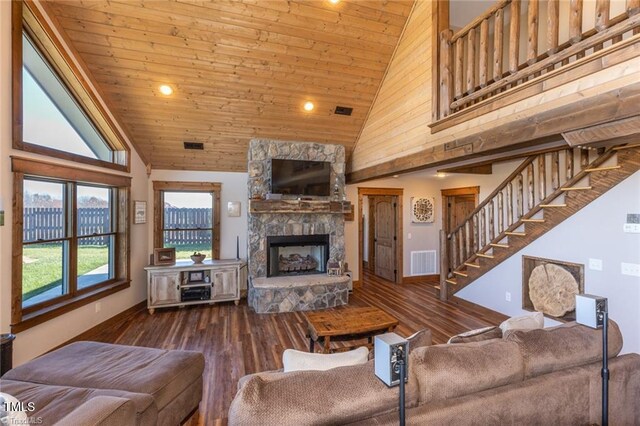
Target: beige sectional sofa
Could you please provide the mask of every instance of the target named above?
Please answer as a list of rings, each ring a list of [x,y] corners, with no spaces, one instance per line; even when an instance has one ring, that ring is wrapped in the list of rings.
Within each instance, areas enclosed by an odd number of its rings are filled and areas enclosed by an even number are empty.
[[[407,388],[407,424],[445,424],[468,425],[502,424],[578,425],[599,423],[601,412],[601,358],[602,332],[569,322],[559,327],[527,331],[508,331],[500,338],[474,342],[412,348],[409,360],[409,380]],[[388,388],[374,376],[373,360],[365,364],[322,371],[303,371],[288,373],[259,373],[242,380],[229,412],[229,425],[262,425],[267,424],[294,425],[359,423],[364,424],[396,425],[398,421],[398,388]],[[616,324],[611,320],[609,339],[610,397],[609,424],[626,425],[640,425],[640,354],[618,355],[622,347],[622,337]]]
[[[202,396],[202,375],[204,368],[204,356],[199,352],[157,349],[89,342],[76,342],[44,355],[9,371],[0,380],[0,389],[24,403],[33,403],[35,411],[27,413],[29,417],[40,418],[42,425],[129,425],[178,425],[197,409]]]

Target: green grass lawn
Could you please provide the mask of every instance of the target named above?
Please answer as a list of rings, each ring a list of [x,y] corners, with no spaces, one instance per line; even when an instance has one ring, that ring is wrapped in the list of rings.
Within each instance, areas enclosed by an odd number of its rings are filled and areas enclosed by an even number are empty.
[[[40,244],[25,246],[23,250],[23,300],[26,300],[52,288],[61,285],[62,281],[62,268],[63,263],[62,244]],[[78,274],[82,275],[108,263],[108,250],[106,246],[88,246],[80,246],[78,254]]]

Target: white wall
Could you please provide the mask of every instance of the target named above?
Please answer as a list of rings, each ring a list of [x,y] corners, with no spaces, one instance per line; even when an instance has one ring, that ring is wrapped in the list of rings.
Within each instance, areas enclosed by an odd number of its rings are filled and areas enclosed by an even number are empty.
[[[522,256],[527,255],[585,264],[585,293],[608,297],[610,317],[620,325],[624,339],[623,352],[640,352],[640,278],[621,274],[620,262],[640,264],[640,234],[624,233],[623,228],[627,213],[640,213],[640,171],[632,176],[532,243],[458,293],[459,297],[511,316],[526,312],[521,309],[522,293]],[[603,260],[603,271],[596,271],[588,268],[590,258]],[[511,303],[505,300],[505,292],[511,292]],[[547,321],[545,325],[551,325],[554,321]]]
[[[403,276],[410,276],[410,252],[421,250],[437,250],[437,262],[439,266],[439,232],[442,226],[442,204],[441,189],[474,186],[480,186],[480,202],[495,189],[523,160],[517,160],[494,165],[492,174],[488,175],[462,174],[451,174],[443,178],[436,177],[436,171],[432,169],[404,175],[394,178],[375,180],[347,186],[347,199],[355,205],[356,217],[358,210],[358,187],[403,188],[403,247]],[[346,260],[354,274],[353,279],[359,281],[358,262],[358,219],[350,222],[345,222],[345,238]],[[411,223],[410,207],[412,197],[435,197],[435,219],[433,223]]]
[[[247,259],[247,212],[248,202],[247,181],[248,173],[218,172],[161,170],[152,170],[149,181],[148,198],[153,200],[153,181],[213,182],[218,182],[222,184],[221,195],[221,251],[220,255],[221,259],[236,258],[236,237],[240,236],[240,258]],[[241,201],[241,217],[227,217],[227,205],[228,201]],[[149,223],[149,247],[152,252],[153,246],[153,223]]]
[[[100,300],[102,310],[96,314],[95,303],[88,304],[73,311],[19,333],[14,343],[14,365],[18,365],[62,343],[91,328],[146,298],[145,276],[143,268],[147,263],[147,227],[143,225],[131,225],[131,266],[132,278],[131,287]],[[11,210],[13,194],[10,155],[45,159],[46,161],[74,165],[76,164],[13,150],[11,144],[11,2],[0,1],[0,209],[5,209],[5,226],[0,227],[0,332],[10,332],[11,300],[11,229],[12,217]],[[131,173],[132,179],[131,198],[137,200],[148,200],[147,180],[145,166],[132,149]]]

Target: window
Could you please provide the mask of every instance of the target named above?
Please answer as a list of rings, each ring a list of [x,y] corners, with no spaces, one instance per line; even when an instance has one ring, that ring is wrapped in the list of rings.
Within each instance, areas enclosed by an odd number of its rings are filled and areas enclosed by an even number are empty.
[[[23,107],[23,141],[38,145],[107,162],[111,162],[113,158],[112,148],[108,145],[66,88],[46,62],[27,35],[23,34],[22,42],[23,50],[22,91]]]
[[[51,29],[36,4],[19,1],[11,2],[14,9],[13,36],[14,59],[13,64],[13,148],[88,164],[126,171],[129,166],[129,150],[125,141],[126,137],[104,106],[94,88],[77,70],[77,65],[56,32]]]
[[[182,182],[154,182],[154,205],[156,221],[155,225],[154,240],[155,247],[176,247],[176,259],[189,259],[194,252],[206,254],[209,259],[219,259],[220,225],[220,184],[216,183]]]
[[[23,235],[22,278],[22,308],[33,306],[82,289],[106,282],[114,277],[114,259],[113,250],[116,237],[113,220],[116,216],[113,200],[116,196],[113,188],[81,185],[74,182],[56,181],[49,181],[25,177],[23,185]],[[72,268],[71,259],[76,259],[76,267]],[[77,223],[76,228],[69,226],[70,223]]]
[[[16,191],[14,195],[14,254],[12,330],[18,331],[38,323],[39,316],[51,316],[53,312],[63,312],[129,286],[128,247],[128,206],[130,177],[108,174],[14,157],[12,163]]]

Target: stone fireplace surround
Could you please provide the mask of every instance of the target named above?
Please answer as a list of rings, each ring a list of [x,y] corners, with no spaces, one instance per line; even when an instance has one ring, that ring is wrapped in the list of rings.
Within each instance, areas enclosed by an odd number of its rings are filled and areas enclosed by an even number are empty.
[[[322,274],[288,277],[267,277],[267,236],[329,235],[329,258],[336,261],[344,261],[344,214],[325,211],[320,212],[268,211],[254,212],[250,207],[248,217],[248,255],[249,277],[248,299],[250,305],[259,313],[322,309],[348,303],[349,279],[344,277],[328,277]],[[327,161],[331,163],[332,196],[328,197],[313,197],[319,201],[342,201],[345,188],[344,168],[345,154],[344,146],[305,142],[293,142],[259,139],[253,139],[250,143],[248,155],[248,193],[252,200],[265,198],[270,189],[271,158],[316,161]],[[290,200],[296,198],[283,196]]]

